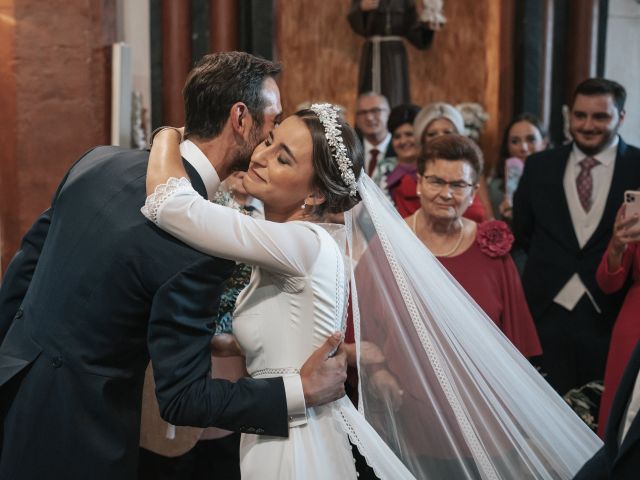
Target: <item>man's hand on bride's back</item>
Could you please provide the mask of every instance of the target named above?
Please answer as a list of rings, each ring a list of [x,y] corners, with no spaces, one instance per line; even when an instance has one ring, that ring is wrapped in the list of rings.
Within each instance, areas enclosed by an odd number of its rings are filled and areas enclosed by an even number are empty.
[[[310,356],[302,367],[300,373],[304,394],[306,406],[309,407],[324,404],[345,396],[344,383],[346,379],[347,357],[340,333],[335,333],[320,347]],[[334,355],[330,356],[334,351]]]

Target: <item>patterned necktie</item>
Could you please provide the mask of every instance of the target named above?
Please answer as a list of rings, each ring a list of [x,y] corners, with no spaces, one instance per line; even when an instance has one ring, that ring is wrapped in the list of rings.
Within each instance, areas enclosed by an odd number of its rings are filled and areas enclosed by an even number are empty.
[[[592,205],[593,181],[591,170],[601,162],[591,157],[587,157],[579,162],[581,170],[576,179],[576,186],[580,202],[585,212],[589,212]]]
[[[377,158],[380,152],[379,150],[374,148],[375,149],[370,150],[370,159],[368,168],[368,172],[367,172],[370,177],[372,177],[373,173],[374,172],[377,165]]]

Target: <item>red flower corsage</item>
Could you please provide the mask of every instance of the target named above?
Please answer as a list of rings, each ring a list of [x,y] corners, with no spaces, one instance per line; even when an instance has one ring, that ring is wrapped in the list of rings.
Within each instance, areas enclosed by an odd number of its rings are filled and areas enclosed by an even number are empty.
[[[503,256],[509,253],[514,242],[514,236],[505,222],[496,220],[478,223],[476,241],[483,253],[492,258]]]

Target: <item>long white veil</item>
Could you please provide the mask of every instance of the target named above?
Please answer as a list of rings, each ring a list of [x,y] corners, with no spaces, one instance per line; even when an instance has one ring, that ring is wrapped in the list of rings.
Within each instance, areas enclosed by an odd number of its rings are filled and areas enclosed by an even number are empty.
[[[602,445],[597,436],[582,422],[416,237],[370,178],[363,174],[358,183],[358,192],[364,201],[345,215],[351,265],[351,293],[359,377],[359,409],[417,479],[570,479]],[[380,350],[385,358],[367,363],[363,348],[373,346]],[[401,399],[400,405],[394,404],[393,395],[385,394],[385,389]]]

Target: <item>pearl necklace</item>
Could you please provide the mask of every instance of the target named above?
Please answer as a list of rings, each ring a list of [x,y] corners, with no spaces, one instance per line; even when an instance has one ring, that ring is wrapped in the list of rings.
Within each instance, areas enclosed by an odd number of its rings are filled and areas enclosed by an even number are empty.
[[[452,249],[448,252],[443,254],[437,254],[432,252],[434,256],[439,257],[449,257],[457,251],[461,244],[464,237],[463,224],[462,220],[458,217],[458,223],[460,226],[460,232],[456,243]],[[420,211],[421,210],[417,210],[413,216],[412,229],[413,233],[419,238],[416,227],[417,225],[417,218]]]

